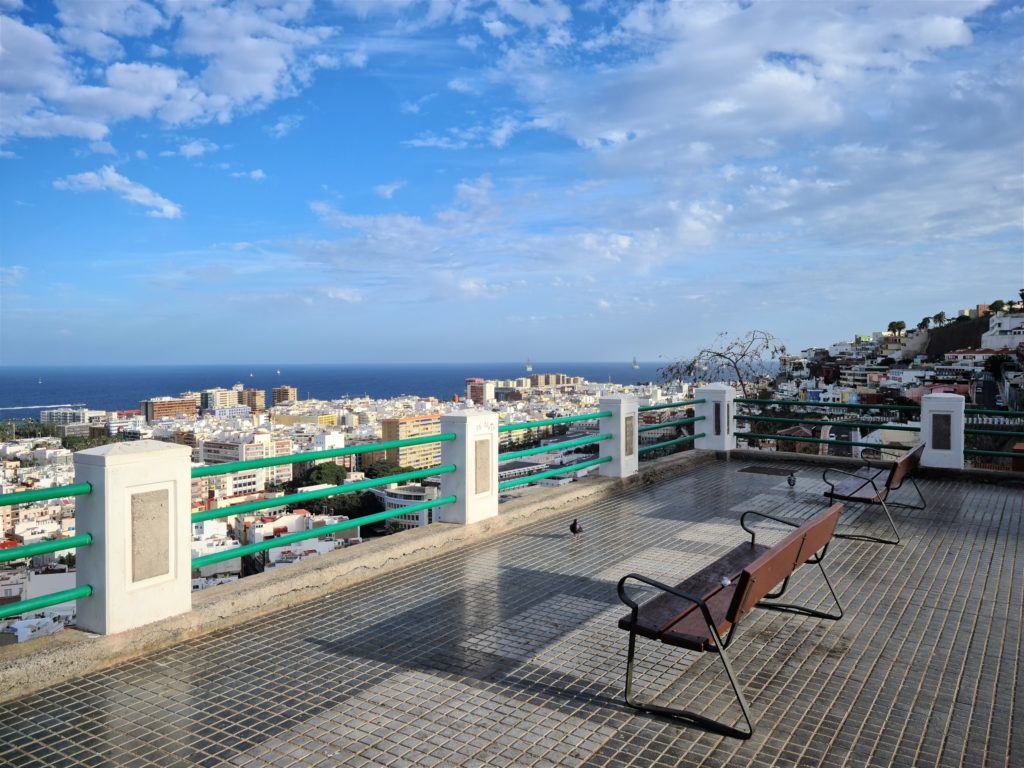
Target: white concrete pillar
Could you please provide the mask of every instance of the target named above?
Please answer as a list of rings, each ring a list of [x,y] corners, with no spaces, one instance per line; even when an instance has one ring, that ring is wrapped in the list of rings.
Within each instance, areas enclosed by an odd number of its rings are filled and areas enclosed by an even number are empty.
[[[695,417],[705,416],[705,420],[694,422],[695,434],[704,433],[706,437],[695,439],[694,444],[695,449],[704,450],[727,451],[736,448],[735,427],[735,403],[736,392],[733,387],[720,383],[713,383],[697,389],[694,396],[697,400],[704,399],[705,403],[700,403],[695,406]]]
[[[923,466],[954,469],[964,468],[965,428],[965,398],[961,395],[946,393],[923,395],[921,406],[921,441],[926,445],[921,460]]]
[[[78,601],[77,624],[80,629],[100,634],[117,633],[191,610],[191,449],[185,446],[149,440],[113,444],[74,453],[76,483],[90,482],[93,492],[76,500],[76,531],[93,535],[92,545],[76,550],[77,585],[92,585],[93,596]]]
[[[440,496],[455,495],[456,502],[438,508],[438,519],[443,522],[470,524],[498,515],[498,419],[495,413],[483,411],[467,411],[459,414],[441,415],[441,433],[456,433],[456,440],[442,443],[442,465],[454,464],[457,470],[441,475]]]
[[[636,474],[638,470],[638,405],[635,397],[618,395],[599,399],[599,412],[610,411],[613,415],[599,419],[599,434],[612,433],[612,439],[598,442],[600,459],[610,455],[612,461],[596,466],[602,476],[623,478]]]

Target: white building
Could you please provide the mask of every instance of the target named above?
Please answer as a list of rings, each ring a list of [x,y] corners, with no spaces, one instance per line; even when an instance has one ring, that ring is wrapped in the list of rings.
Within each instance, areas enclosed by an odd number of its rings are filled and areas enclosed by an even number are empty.
[[[981,347],[998,350],[1006,348],[1017,349],[1020,344],[1024,342],[1024,313],[1007,314],[1001,311],[990,317],[989,328],[981,337]]]

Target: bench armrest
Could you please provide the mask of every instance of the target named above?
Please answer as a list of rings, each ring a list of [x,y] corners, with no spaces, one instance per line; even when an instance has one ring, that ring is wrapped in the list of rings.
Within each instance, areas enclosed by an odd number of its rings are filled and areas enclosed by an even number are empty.
[[[640,606],[626,594],[625,587],[626,581],[632,579],[696,604],[710,627],[714,626],[713,620],[707,605],[704,599],[686,593],[650,578],[635,573],[631,573],[624,576],[619,580],[617,588],[619,599],[631,609],[631,620],[635,625]]]
[[[756,532],[747,526],[746,519],[748,515],[754,515],[793,527],[799,527],[799,523],[790,520],[754,510],[749,510],[742,513],[740,520],[741,528],[751,535],[751,544],[756,544]]]
[[[833,473],[849,477],[854,477],[863,480],[865,484],[870,483],[877,492],[878,488],[874,481],[877,474],[869,478],[859,474],[832,467],[828,468],[823,471],[822,479],[833,491],[838,481],[829,480],[829,475]],[[873,469],[883,469],[886,467],[875,467],[868,463],[867,466]]]

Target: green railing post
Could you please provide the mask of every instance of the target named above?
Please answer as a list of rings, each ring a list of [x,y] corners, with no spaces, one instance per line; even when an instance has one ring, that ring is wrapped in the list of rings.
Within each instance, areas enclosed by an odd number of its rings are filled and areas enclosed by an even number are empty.
[[[735,406],[736,392],[733,387],[722,383],[713,383],[697,389],[694,396],[705,401],[695,406],[695,417],[703,417],[701,431],[705,436],[694,440],[694,448],[703,450],[728,451],[736,448],[735,425]]]
[[[498,449],[499,439],[497,414],[485,411],[468,411],[440,416],[442,432],[455,433],[456,439],[442,444],[442,465],[455,465],[456,470],[441,477],[440,496],[455,496],[455,502],[440,512],[441,521],[466,525],[498,515]]]
[[[923,395],[921,403],[921,439],[926,445],[920,462],[924,466],[952,469],[960,469],[964,468],[965,428],[965,398],[961,395],[945,393]]]
[[[92,586],[93,596],[78,602],[76,623],[81,629],[98,634],[114,634],[191,610],[191,527],[190,523],[191,485],[191,450],[185,446],[149,440],[117,443],[74,453],[76,482],[90,484],[92,491],[76,500],[76,527],[79,533],[92,535],[92,545],[76,550],[77,586]]]
[[[599,444],[599,457],[611,459],[601,470],[601,475],[622,478],[637,474],[639,457],[638,448],[638,404],[636,398],[629,396],[617,395],[599,399],[599,408],[601,412],[611,412],[611,416],[602,417],[599,422],[599,433],[611,433],[612,439],[603,441]]]

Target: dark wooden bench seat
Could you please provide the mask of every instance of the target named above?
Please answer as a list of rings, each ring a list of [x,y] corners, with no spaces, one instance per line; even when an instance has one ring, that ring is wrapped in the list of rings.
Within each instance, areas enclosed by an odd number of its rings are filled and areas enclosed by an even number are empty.
[[[911,473],[919,465],[924,449],[924,443],[920,443],[894,461],[881,464],[865,460],[865,465],[852,472],[834,468],[826,469],[823,474],[823,481],[830,487],[823,493],[831,502],[840,501],[881,505],[896,538],[890,539],[858,534],[835,533],[836,537],[864,540],[896,545],[900,540],[899,532],[888,509],[888,504],[923,510],[927,504]],[[891,501],[890,495],[901,488],[905,480],[909,480],[916,492],[921,503],[917,505]]]
[[[619,627],[629,632],[625,698],[627,704],[641,710],[670,715],[708,730],[740,738],[748,738],[754,731],[748,707],[726,654],[742,618],[756,606],[834,620],[842,617],[842,609],[822,564],[843,506],[838,502],[801,525],[784,519],[753,511],[744,512],[739,523],[751,538],[675,586],[669,586],[638,574],[627,574],[618,583],[618,596],[632,610],[617,623]],[[637,702],[632,694],[636,636],[691,650],[716,652],[721,659],[746,721],[747,731],[741,730],[690,711]],[[791,575],[803,563],[817,564],[836,604],[838,613],[828,613],[797,605],[774,602],[785,593]],[[747,526],[747,516],[755,516],[793,526],[794,530],[772,547],[756,543],[756,532]],[[632,580],[660,590],[656,596],[639,605],[627,592],[626,585]]]

